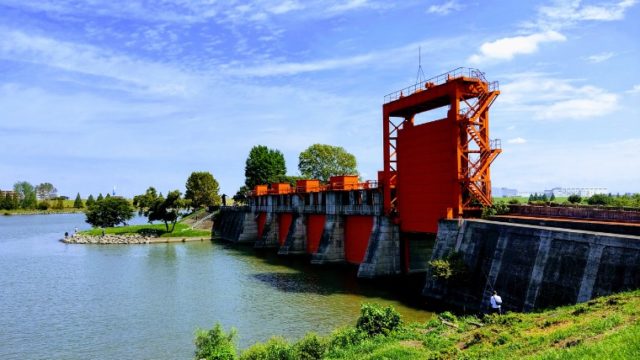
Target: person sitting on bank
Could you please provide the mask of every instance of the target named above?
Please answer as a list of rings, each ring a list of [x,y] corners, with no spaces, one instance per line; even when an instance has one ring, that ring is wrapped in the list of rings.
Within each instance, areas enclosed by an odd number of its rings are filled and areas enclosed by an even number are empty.
[[[501,297],[496,293],[498,292],[494,290],[492,295],[490,299],[492,313],[502,314],[501,309],[502,301]]]

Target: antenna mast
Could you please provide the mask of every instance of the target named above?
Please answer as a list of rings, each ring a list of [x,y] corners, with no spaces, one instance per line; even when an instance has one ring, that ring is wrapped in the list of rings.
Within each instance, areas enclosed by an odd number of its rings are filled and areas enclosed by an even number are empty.
[[[421,47],[419,47],[419,65],[417,75],[416,84],[419,83],[424,82],[426,79],[426,77],[423,71],[421,64]]]

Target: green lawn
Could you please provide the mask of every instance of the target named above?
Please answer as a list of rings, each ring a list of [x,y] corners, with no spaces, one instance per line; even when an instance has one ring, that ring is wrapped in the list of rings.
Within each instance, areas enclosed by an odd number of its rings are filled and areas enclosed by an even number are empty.
[[[165,224],[150,224],[140,225],[124,226],[105,228],[105,232],[108,234],[150,234],[159,235],[162,237],[207,237],[211,235],[211,231],[207,230],[191,229],[189,225],[177,223],[173,232],[170,233],[166,232]],[[80,233],[97,236],[102,234],[102,230],[99,228],[94,228],[92,229]]]
[[[355,327],[343,328],[328,336],[320,338],[317,344],[324,344],[320,354],[310,358],[337,359],[635,359],[640,359],[640,290],[597,299],[581,304],[553,309],[536,313],[511,313],[501,316],[493,315],[480,318],[472,316],[460,317],[447,313],[442,313],[425,323],[410,323],[387,335],[368,336],[358,332]],[[240,359],[286,359],[299,357],[300,352],[296,353],[305,339],[295,343],[288,343],[280,338],[273,338],[267,342],[255,345],[240,353]]]

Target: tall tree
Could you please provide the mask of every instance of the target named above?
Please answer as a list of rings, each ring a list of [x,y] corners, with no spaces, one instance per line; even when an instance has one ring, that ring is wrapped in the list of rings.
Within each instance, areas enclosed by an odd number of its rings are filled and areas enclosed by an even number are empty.
[[[46,182],[40,184],[35,187],[35,189],[38,199],[45,200],[49,200],[57,196],[57,189],[50,183]]]
[[[79,209],[84,207],[84,205],[83,203],[80,195],[79,192],[78,192],[74,202],[74,208]]]
[[[298,167],[301,175],[308,178],[312,178],[327,182],[331,176],[344,175],[358,175],[357,164],[355,156],[347,152],[344,148],[340,147],[322,144],[315,144],[300,153]]]
[[[270,149],[262,145],[257,145],[252,148],[246,161],[245,168],[245,185],[248,189],[252,189],[257,185],[262,184],[266,184],[277,181],[282,176],[286,175],[286,166],[283,154],[278,150],[274,149]]]
[[[190,200],[192,208],[196,209],[212,205],[219,205],[221,201],[219,194],[219,184],[210,172],[192,172],[192,173],[187,180],[186,187],[185,199]]]
[[[159,197],[155,200],[149,209],[147,214],[149,222],[158,220],[164,222],[167,232],[173,232],[176,223],[180,215],[181,210],[186,208],[188,202],[184,199],[182,199],[181,194],[179,190],[175,190],[168,193],[166,199]],[[173,224],[169,230],[169,223]]]
[[[18,197],[20,201],[20,207],[26,209],[35,209],[37,205],[37,201],[35,189],[30,183],[25,181],[21,181],[14,184],[14,190]]]
[[[94,198],[92,194],[90,194],[86,201],[85,205],[88,207],[91,207],[94,203],[95,205],[96,200]]]
[[[132,218],[134,214],[134,210],[128,200],[118,197],[110,197],[97,202],[86,211],[86,222],[95,227],[112,227],[121,223],[123,223]]]
[[[99,193],[98,197],[96,198],[96,202],[99,202],[103,200],[104,198],[102,194],[103,193]]]
[[[138,214],[141,215],[148,216],[148,209],[150,209],[154,203],[159,197],[155,188],[154,187],[150,187],[146,190],[145,194],[139,195],[134,196],[133,200],[133,204],[138,210]]]

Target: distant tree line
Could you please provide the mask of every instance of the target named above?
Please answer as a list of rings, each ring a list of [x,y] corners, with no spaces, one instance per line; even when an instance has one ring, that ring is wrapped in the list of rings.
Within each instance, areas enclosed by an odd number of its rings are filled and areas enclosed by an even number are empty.
[[[39,184],[35,186],[26,181],[19,181],[14,184],[12,191],[7,191],[0,193],[0,209],[7,210],[15,210],[19,209],[30,210],[42,210],[55,209],[59,210],[64,208],[64,201],[69,198],[57,195],[57,189],[52,184],[47,182]]]

